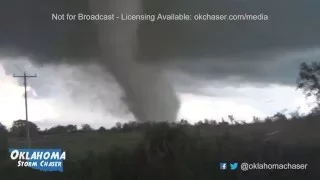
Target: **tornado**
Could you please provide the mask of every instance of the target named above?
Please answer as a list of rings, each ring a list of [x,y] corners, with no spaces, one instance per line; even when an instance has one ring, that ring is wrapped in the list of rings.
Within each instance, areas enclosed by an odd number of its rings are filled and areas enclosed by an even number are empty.
[[[156,66],[152,66],[148,64],[144,64],[138,61],[139,48],[138,45],[138,35],[139,21],[123,21],[119,18],[116,18],[112,21],[95,21],[98,31],[99,50],[100,54],[99,59],[100,63],[106,70],[112,74],[124,92],[124,101],[137,120],[141,122],[172,122],[176,120],[178,111],[180,107],[180,103],[175,91],[169,82],[164,76],[161,68]],[[120,17],[123,13],[134,15],[141,14],[143,10],[143,6],[141,0],[107,0],[90,0],[89,4],[91,13],[94,14],[113,14],[117,17]]]

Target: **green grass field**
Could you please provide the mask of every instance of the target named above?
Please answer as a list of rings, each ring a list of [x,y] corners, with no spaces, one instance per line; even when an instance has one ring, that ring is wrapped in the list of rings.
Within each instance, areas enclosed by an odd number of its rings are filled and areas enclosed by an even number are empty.
[[[100,152],[104,152],[111,147],[116,146],[120,146],[125,148],[129,148],[134,147],[140,141],[142,137],[142,133],[133,133],[101,132],[90,132],[88,133],[74,133],[59,135],[42,136],[32,141],[32,148],[61,148],[65,150],[74,157],[78,157],[83,155],[89,151],[93,151],[98,153]],[[17,138],[9,138],[9,148],[26,148],[27,144],[25,139]]]
[[[192,135],[199,135],[203,141],[214,141],[216,137],[222,136],[227,133],[234,136],[244,139],[266,139],[272,141],[276,141],[282,144],[297,145],[320,145],[320,132],[317,130],[320,129],[320,124],[318,120],[312,121],[288,121],[268,123],[259,123],[242,125],[222,126],[218,126],[206,125],[199,127],[190,126],[189,129]],[[56,135],[40,136],[32,141],[32,148],[60,148],[65,150],[68,152],[69,156],[77,158],[82,157],[89,151],[98,152],[96,153],[104,152],[115,146],[134,149],[138,143],[143,139],[144,134],[136,132],[94,132],[80,133],[75,133]],[[27,148],[26,138],[13,138],[9,138],[9,148]],[[276,134],[268,137],[266,134],[270,133],[280,131]]]
[[[272,173],[272,179],[310,179],[310,177],[320,177],[318,168],[320,145],[320,121],[315,118],[306,120],[268,122],[238,125],[224,125],[203,124],[194,126],[186,125],[180,125],[183,129],[159,125],[147,128],[147,134],[134,132],[114,132],[110,131],[100,132],[83,132],[55,135],[41,135],[33,139],[32,148],[59,148],[67,152],[64,168],[64,173],[51,173],[35,171],[29,168],[17,168],[15,163],[8,159],[2,166],[6,179],[21,179],[21,177],[33,179],[46,179],[51,180],[62,179],[66,180],[83,179],[118,179],[134,179],[138,180],[157,179],[161,180],[166,179],[232,179],[269,180]],[[308,171],[298,171],[294,174],[290,171],[262,171],[266,173],[250,173],[246,174],[239,171],[222,173],[218,166],[220,162],[289,163],[308,164]],[[9,137],[9,148],[26,148],[26,139]],[[94,154],[87,154],[90,150]]]

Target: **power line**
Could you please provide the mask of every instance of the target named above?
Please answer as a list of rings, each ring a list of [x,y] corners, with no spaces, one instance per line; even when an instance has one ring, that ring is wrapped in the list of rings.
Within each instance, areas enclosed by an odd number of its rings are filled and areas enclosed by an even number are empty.
[[[26,124],[27,134],[28,148],[32,147],[31,146],[30,134],[29,130],[28,115],[28,111],[27,96],[27,78],[37,77],[36,73],[35,75],[27,75],[25,71],[24,74],[22,76],[18,76],[14,74],[13,73],[13,77],[22,78],[23,78],[24,82],[25,96],[25,108]]]
[[[17,68],[19,72],[20,71],[22,73],[21,69],[16,65],[18,64],[14,64],[14,65],[16,68],[16,70]]]

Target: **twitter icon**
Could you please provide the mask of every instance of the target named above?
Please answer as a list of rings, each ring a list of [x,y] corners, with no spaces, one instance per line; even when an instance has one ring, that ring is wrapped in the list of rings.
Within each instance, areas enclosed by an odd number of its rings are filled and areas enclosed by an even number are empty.
[[[238,166],[238,163],[230,163],[230,169],[232,170],[236,170]]]

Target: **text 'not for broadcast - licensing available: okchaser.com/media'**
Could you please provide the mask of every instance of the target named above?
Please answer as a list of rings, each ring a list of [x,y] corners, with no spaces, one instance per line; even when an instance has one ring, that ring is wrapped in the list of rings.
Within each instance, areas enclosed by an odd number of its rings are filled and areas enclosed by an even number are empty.
[[[64,14],[52,13],[51,15],[51,19],[57,21],[148,21],[152,22],[159,21],[264,21],[269,20],[269,16],[263,13],[257,14],[228,14],[230,15],[224,14],[208,14],[210,13],[202,14],[185,14],[187,13],[177,14],[173,13],[169,14],[134,14],[122,13],[118,15],[114,14],[85,14],[81,13],[75,14],[68,13]]]

